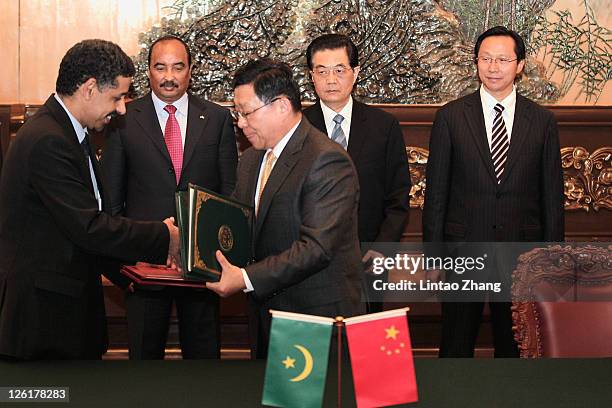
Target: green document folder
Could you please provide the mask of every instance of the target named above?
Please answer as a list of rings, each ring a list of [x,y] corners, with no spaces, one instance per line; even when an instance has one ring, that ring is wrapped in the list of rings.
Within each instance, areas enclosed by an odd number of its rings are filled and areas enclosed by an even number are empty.
[[[195,185],[191,184],[186,192],[176,192],[177,220],[181,242],[181,262],[185,277],[190,280],[219,281],[221,273],[221,269],[215,255],[216,250],[221,250],[226,258],[235,266],[244,267],[252,260],[253,208],[240,202]]]

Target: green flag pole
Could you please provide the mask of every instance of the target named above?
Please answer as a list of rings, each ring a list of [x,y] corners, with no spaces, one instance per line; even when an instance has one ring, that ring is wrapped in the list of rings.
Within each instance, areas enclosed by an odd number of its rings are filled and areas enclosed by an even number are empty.
[[[338,383],[337,387],[338,397],[337,404],[338,408],[342,408],[342,402],[341,391],[342,387],[341,383],[342,375],[342,334],[343,320],[344,320],[343,316],[337,316],[334,323],[338,330],[337,341],[337,365],[338,363],[337,371]]]

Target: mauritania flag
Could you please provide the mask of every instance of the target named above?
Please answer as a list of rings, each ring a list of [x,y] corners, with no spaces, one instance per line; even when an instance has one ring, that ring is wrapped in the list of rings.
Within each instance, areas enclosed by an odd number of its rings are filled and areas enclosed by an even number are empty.
[[[280,407],[321,407],[327,370],[330,342],[334,319],[330,318],[271,310],[272,320],[262,404]]]

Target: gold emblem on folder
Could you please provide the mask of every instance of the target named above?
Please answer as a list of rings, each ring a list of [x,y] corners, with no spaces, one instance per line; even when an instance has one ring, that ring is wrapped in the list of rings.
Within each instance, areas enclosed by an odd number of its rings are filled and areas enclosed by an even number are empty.
[[[218,231],[218,241],[221,248],[225,252],[230,251],[234,245],[234,240],[232,232],[230,227],[226,225],[221,225]]]

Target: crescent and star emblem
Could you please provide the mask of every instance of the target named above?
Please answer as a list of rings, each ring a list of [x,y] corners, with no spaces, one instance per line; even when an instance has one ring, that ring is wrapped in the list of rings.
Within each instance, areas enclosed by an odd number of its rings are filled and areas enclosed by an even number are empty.
[[[311,354],[308,349],[301,345],[294,345],[294,347],[300,351],[304,357],[305,363],[303,371],[295,377],[290,379],[291,382],[298,382],[302,381],[308,377],[311,373],[313,368],[313,359]],[[288,356],[283,362],[283,363],[287,369],[290,368],[295,368],[295,359]]]

